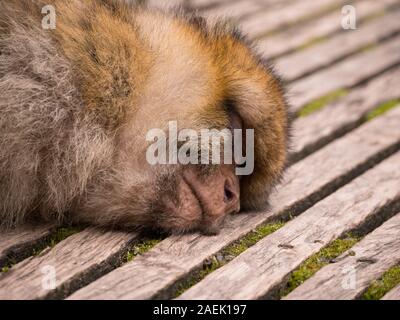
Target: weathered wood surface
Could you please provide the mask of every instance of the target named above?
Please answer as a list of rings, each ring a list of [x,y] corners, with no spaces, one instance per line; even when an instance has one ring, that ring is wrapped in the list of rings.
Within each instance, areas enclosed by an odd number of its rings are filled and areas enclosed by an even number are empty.
[[[355,34],[352,30],[343,30],[340,22],[342,18],[341,10],[335,10],[331,13],[323,16],[317,19],[313,19],[304,23],[289,28],[275,34],[273,34],[259,40],[258,45],[260,51],[265,58],[273,58],[292,51],[313,41],[327,37],[339,31]],[[368,0],[358,1],[352,4],[355,8],[357,13],[357,19],[359,23],[367,18],[392,7],[399,4],[398,0],[384,0],[380,1]]]
[[[51,225],[44,225],[42,226],[28,226],[22,227],[6,232],[2,231],[0,234],[0,268],[6,263],[9,258],[23,258],[32,254],[32,248],[41,242],[49,236],[56,226]]]
[[[395,111],[365,125],[346,136],[337,140],[323,149],[291,167],[287,172],[282,184],[277,187],[277,191],[271,197],[271,211],[262,213],[240,214],[232,217],[217,236],[207,237],[196,235],[189,235],[168,238],[143,255],[136,258],[131,262],[117,269],[75,293],[71,298],[76,299],[143,299],[157,297],[170,297],[170,288],[179,280],[201,265],[206,259],[253,229],[266,220],[285,214],[301,212],[370,166],[376,159],[381,157],[389,151],[397,150],[400,145],[400,109]]]
[[[400,35],[375,48],[344,60],[330,67],[295,82],[291,86],[291,103],[294,111],[298,111],[306,104],[329,93],[341,88],[349,88],[361,83],[366,80],[400,63]]]
[[[276,10],[284,7],[288,5],[288,1],[276,0],[236,0],[219,6],[210,8],[202,11],[201,14],[206,16],[215,17],[225,18],[238,20],[242,18],[251,14],[257,13],[261,11],[270,10]]]
[[[310,1],[296,0],[281,8],[273,11],[267,9],[246,18],[241,21],[241,28],[252,37],[259,37],[263,35],[276,30],[312,17],[330,10],[333,10],[348,2],[344,0],[326,0]]]
[[[275,65],[276,68],[286,81],[293,81],[301,77],[309,74],[321,68],[331,65],[336,61],[359,51],[367,46],[372,45],[397,33],[400,31],[400,10],[384,16],[362,26],[355,30],[342,33],[320,44],[315,45],[310,48],[291,54],[276,60]]]
[[[399,38],[391,35],[398,34],[399,0],[359,0],[351,3],[357,10],[358,30],[343,30],[340,22],[342,18],[341,6],[349,3],[338,0],[323,0],[311,2],[300,0],[150,0],[157,6],[168,6],[179,4],[197,9],[204,15],[226,15],[243,22],[244,32],[254,38],[269,34],[258,42],[263,57],[276,59],[278,71],[293,83],[291,94],[295,109],[325,94],[340,88],[352,88],[348,95],[305,118],[294,121],[294,160],[298,161],[287,171],[285,178],[272,195],[270,212],[240,214],[230,218],[226,226],[218,236],[206,237],[195,234],[167,238],[148,252],[111,272],[120,262],[132,242],[137,240],[135,234],[88,229],[66,239],[54,247],[13,266],[9,272],[0,275],[0,299],[23,299],[62,298],[74,293],[70,299],[123,299],[170,298],[181,281],[200,268],[207,259],[264,222],[305,212],[277,232],[271,235],[185,293],[182,297],[206,298],[261,297],[271,293],[297,265],[311,254],[345,231],[363,224],[368,217],[383,218],[374,215],[383,207],[398,196],[399,189],[393,180],[400,174],[397,166],[390,164],[393,159],[399,160],[398,154],[371,169],[372,166],[400,148],[399,108],[362,126],[365,115],[380,103],[400,97]],[[48,230],[0,235],[0,268],[12,255],[21,259],[30,254],[33,246],[49,236]],[[45,289],[41,286],[47,280],[42,268],[48,266],[55,267],[56,287]],[[377,47],[361,53],[357,51],[378,41]],[[399,299],[400,287],[385,296]],[[382,211],[385,219],[394,207],[387,206],[389,211]],[[226,290],[219,284],[228,277]],[[277,266],[276,270],[270,271],[270,266]],[[250,265],[242,268],[244,261]]]
[[[45,250],[40,254],[27,259],[14,266],[6,273],[0,274],[0,300],[5,299],[33,299],[54,298],[63,297],[72,291],[87,283],[111,269],[113,264],[118,263],[122,255],[126,252],[129,245],[132,241],[136,239],[137,235],[128,233],[107,231],[91,228],[66,238],[68,239],[62,241],[53,248]],[[56,281],[55,287],[46,287],[53,269]]]
[[[188,6],[192,7],[190,8],[195,8],[199,10],[206,9],[212,7],[223,5],[224,5],[231,2],[233,0],[186,0]]]
[[[287,5],[295,0],[183,0],[188,7],[204,12],[212,11],[212,10],[221,8],[222,9],[226,7],[230,8],[233,4],[234,5],[239,2],[256,3],[261,6],[262,5],[264,9],[268,9],[275,8],[278,6]]]
[[[393,289],[385,295],[382,299],[383,300],[400,300],[400,285]]]
[[[146,0],[146,3],[149,7],[162,8],[166,9],[171,8],[175,8],[181,6],[185,6],[186,2],[186,0]]]
[[[400,172],[397,167],[400,162],[400,153],[397,153],[374,168],[337,191],[271,235],[265,238],[223,267],[213,272],[202,281],[190,289],[179,298],[184,299],[254,299],[266,297],[283,283],[286,277],[305,260],[330,242],[347,232],[362,225],[368,219],[378,218],[380,209],[395,201],[400,202]],[[394,245],[398,248],[398,243]]]
[[[306,117],[298,118],[293,124],[293,144],[291,157],[292,161],[296,161],[300,159],[337,138],[350,131],[362,123],[363,120],[368,113],[381,104],[388,101],[400,98],[400,68],[396,68],[388,71],[364,85],[354,89],[345,97],[326,106],[322,109]]]
[[[208,10],[203,11],[201,14],[206,16],[213,17],[227,18],[234,19],[238,19],[249,14],[253,13],[265,8],[263,4],[259,2],[246,0],[242,0],[238,1],[235,1],[220,7],[212,8]]]
[[[398,214],[368,235],[360,242],[335,260],[335,263],[326,266],[320,270],[312,277],[289,294],[285,299],[290,300],[347,300],[359,298],[362,294],[369,286],[371,282],[380,278],[384,272],[400,262],[400,214]],[[390,187],[400,189],[400,179]],[[348,214],[353,213],[349,210]]]

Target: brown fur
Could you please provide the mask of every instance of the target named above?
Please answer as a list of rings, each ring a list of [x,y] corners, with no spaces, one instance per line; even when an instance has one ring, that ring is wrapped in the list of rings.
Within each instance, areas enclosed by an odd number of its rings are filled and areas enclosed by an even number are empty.
[[[233,107],[242,119],[245,127],[255,129],[255,172],[241,181],[241,208],[259,209],[265,206],[272,186],[279,180],[286,161],[288,141],[288,116],[284,93],[278,78],[257,56],[249,43],[233,28],[223,23],[212,23],[191,15],[168,13],[125,4],[116,0],[30,1],[28,6],[24,0],[9,0],[0,4],[0,191],[0,225],[13,226],[38,215],[44,220],[69,220],[104,225],[168,227],[174,221],[173,231],[190,230],[192,217],[172,216],[163,200],[167,197],[184,207],[182,201],[176,194],[176,180],[180,170],[179,166],[150,167],[145,160],[145,152],[148,145],[144,137],[148,130],[154,128],[166,128],[168,121],[177,120],[180,127],[196,129],[227,127],[229,120],[226,108]],[[41,5],[54,4],[57,11],[57,28],[53,31],[41,30]]]

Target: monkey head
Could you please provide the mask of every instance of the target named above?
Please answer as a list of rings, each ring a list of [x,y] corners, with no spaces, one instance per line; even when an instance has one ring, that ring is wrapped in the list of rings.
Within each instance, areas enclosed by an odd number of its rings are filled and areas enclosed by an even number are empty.
[[[160,228],[173,233],[200,230],[206,233],[216,233],[227,215],[243,210],[265,209],[271,189],[280,178],[286,162],[288,143],[288,109],[282,84],[271,68],[256,52],[251,43],[229,24],[210,21],[191,14],[165,12],[126,5],[114,0],[63,1],[53,0],[57,13],[57,28],[47,34],[63,59],[71,66],[72,80],[70,92],[77,92],[83,108],[72,112],[72,119],[85,119],[86,128],[83,135],[90,136],[90,127],[101,128],[101,134],[108,137],[108,151],[99,156],[90,146],[78,148],[86,160],[102,162],[94,171],[78,171],[91,166],[76,166],[78,175],[87,177],[81,192],[75,194],[68,209],[71,220],[109,226]],[[177,129],[198,132],[206,129],[232,132],[236,129],[253,130],[254,150],[245,150],[249,138],[244,134],[238,143],[233,133],[233,145],[241,142],[244,152],[254,152],[253,163],[249,164],[234,160],[220,163],[151,163],[148,158],[149,150],[154,142],[148,139],[149,132],[155,129],[164,132],[167,145],[182,145],[181,139],[171,136],[170,123],[176,123]],[[237,169],[254,163],[251,174],[237,176]],[[201,155],[203,145],[199,143],[192,151]],[[82,129],[75,120],[75,130],[68,129],[69,135]],[[92,140],[99,141],[97,133],[92,133]],[[69,139],[70,143],[80,144],[79,139]],[[154,155],[161,157],[159,149]],[[225,150],[221,144],[220,153]]]
[[[135,40],[133,46],[140,46],[143,57],[139,80],[133,78],[131,86],[137,93],[128,98],[123,120],[118,120],[115,149],[115,159],[112,178],[100,187],[94,187],[85,200],[83,208],[78,209],[86,219],[92,219],[91,212],[97,220],[109,224],[110,220],[120,225],[151,226],[174,232],[180,232],[199,229],[207,233],[217,232],[225,217],[242,209],[258,209],[265,208],[271,188],[278,180],[285,165],[287,145],[287,108],[281,83],[269,66],[258,57],[251,45],[237,31],[224,24],[207,22],[203,18],[179,16],[172,17],[159,12],[137,12],[135,21],[138,33],[146,40]],[[151,141],[146,141],[146,133],[157,127],[168,133],[168,124],[175,120],[179,129],[191,129],[199,133],[204,129],[254,129],[254,170],[250,175],[236,176],[236,164],[150,164],[146,156]],[[129,63],[135,64],[141,61],[127,61],[128,77],[134,77],[138,67],[134,66],[129,72]],[[109,124],[110,116],[106,113],[109,107],[100,111]],[[167,135],[166,142],[170,142],[174,139]],[[130,55],[135,60],[135,51]],[[103,94],[98,92],[97,97]]]

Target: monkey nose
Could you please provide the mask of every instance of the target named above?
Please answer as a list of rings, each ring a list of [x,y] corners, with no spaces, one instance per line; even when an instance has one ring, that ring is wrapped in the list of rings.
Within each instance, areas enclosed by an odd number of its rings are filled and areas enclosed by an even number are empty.
[[[219,221],[225,216],[240,211],[240,190],[238,178],[228,172],[221,172],[213,176],[209,176],[204,180],[199,178],[194,175],[187,175],[186,180],[191,185],[193,190],[200,202],[203,208],[205,219],[210,221]]]
[[[238,189],[234,182],[230,179],[228,177],[225,182],[223,190],[223,201],[226,207],[226,209],[224,210],[226,214],[231,214],[236,213],[240,211],[240,199]]]

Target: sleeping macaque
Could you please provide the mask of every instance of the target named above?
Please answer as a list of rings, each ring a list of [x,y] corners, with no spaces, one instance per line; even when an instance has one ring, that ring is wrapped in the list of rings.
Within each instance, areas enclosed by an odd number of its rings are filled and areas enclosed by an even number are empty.
[[[234,27],[222,22],[211,22],[192,14],[162,11],[115,0],[7,0],[0,3],[0,225],[8,229],[31,220],[81,223],[112,227],[157,229],[173,233],[200,231],[207,234],[217,233],[226,216],[242,210],[261,209],[266,206],[271,189],[281,176],[287,158],[288,138],[288,109],[281,83],[272,70],[254,51],[251,44]],[[219,164],[152,164],[147,160],[148,149],[153,142],[145,138],[152,129],[167,130],[172,120],[181,129],[190,129],[199,133],[202,129],[254,130],[254,169],[251,174],[238,176],[236,168],[247,164],[233,161]],[[247,141],[243,133],[242,145]]]

